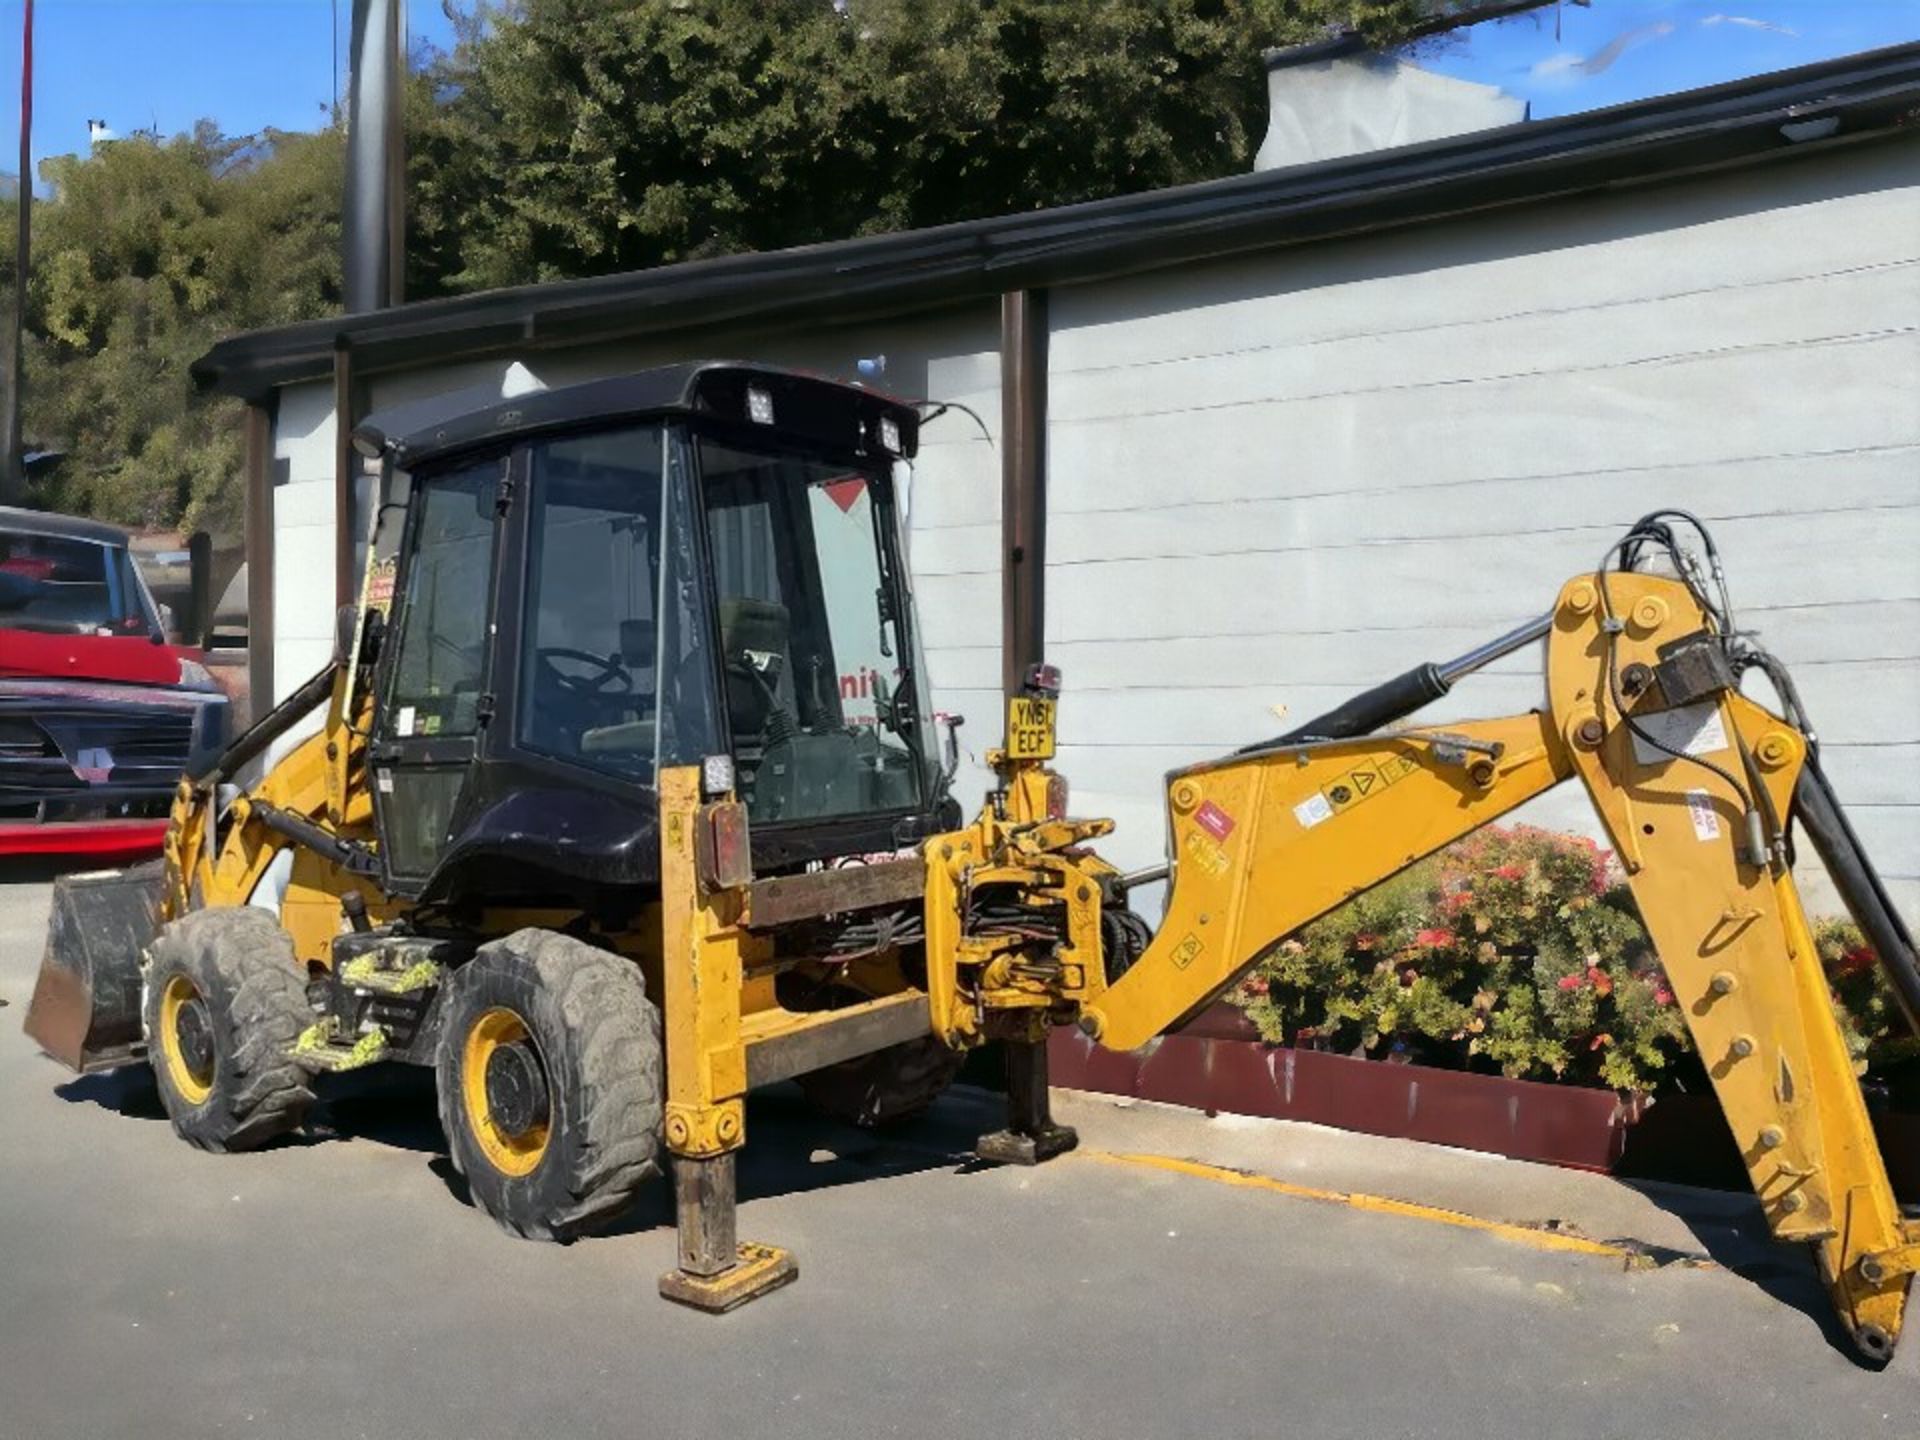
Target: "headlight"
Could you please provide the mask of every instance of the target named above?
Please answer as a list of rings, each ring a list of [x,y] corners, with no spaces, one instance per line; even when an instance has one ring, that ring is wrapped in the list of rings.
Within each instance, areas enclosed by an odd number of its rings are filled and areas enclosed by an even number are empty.
[[[179,675],[177,683],[179,687],[193,690],[212,692],[218,691],[219,687],[207,667],[196,661],[182,657],[179,661]]]

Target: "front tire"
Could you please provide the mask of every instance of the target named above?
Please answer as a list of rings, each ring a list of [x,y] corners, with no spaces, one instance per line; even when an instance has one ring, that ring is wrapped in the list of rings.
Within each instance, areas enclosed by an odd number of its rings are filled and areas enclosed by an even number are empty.
[[[555,932],[527,929],[486,945],[448,981],[436,1058],[439,1109],[452,1163],[466,1179],[475,1205],[517,1237],[566,1241],[604,1226],[626,1210],[659,1168],[663,1064],[659,1010],[647,998],[641,973],[633,962]]]
[[[314,1019],[290,938],[270,915],[256,908],[230,907],[193,912],[166,926],[153,943],[143,985],[142,1023],[161,1099],[177,1133],[192,1145],[214,1152],[248,1151],[298,1127],[313,1099],[308,1072],[290,1057],[299,1035]]]

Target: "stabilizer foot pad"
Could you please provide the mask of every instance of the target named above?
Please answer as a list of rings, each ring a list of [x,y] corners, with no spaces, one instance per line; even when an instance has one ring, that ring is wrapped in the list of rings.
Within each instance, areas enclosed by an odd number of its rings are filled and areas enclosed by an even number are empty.
[[[1033,1166],[1075,1149],[1078,1143],[1078,1133],[1069,1126],[1049,1125],[1036,1134],[1020,1134],[1007,1129],[980,1137],[975,1146],[976,1157],[988,1163]]]
[[[738,1246],[738,1260],[733,1266],[712,1276],[701,1276],[677,1269],[664,1273],[659,1279],[659,1292],[664,1298],[710,1313],[725,1313],[797,1279],[798,1266],[790,1252],[777,1247],[742,1241]]]

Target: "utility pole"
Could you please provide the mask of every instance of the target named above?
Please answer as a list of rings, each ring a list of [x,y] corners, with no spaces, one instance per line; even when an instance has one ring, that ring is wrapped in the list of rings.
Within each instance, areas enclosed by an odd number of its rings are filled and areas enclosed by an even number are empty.
[[[403,300],[405,143],[402,125],[406,55],[405,0],[353,0],[349,57],[347,140],[348,145],[343,222],[345,310],[360,314],[398,304]]]
[[[33,182],[31,148],[34,0],[24,0],[16,246],[14,292],[4,389],[0,391],[0,431],[4,432],[5,457],[0,457],[0,503],[17,504],[25,499],[22,430],[24,371],[24,323],[27,298],[30,255],[30,224]]]

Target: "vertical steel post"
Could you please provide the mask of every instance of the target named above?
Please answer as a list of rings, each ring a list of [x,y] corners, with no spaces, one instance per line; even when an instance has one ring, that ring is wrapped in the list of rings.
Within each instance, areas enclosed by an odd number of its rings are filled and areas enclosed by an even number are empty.
[[[391,0],[389,7],[389,26],[386,38],[390,56],[387,76],[388,96],[383,138],[385,153],[386,184],[385,209],[387,249],[387,281],[383,303],[389,307],[403,304],[405,288],[406,184],[405,89],[407,70],[407,0]]]
[[[334,541],[335,608],[357,601],[355,554],[357,533],[356,478],[361,461],[350,440],[357,413],[350,346],[343,336],[335,340],[333,355],[334,401],[334,516],[335,520]]]
[[[1045,630],[1046,454],[1048,371],[1048,320],[1046,291],[1022,289],[1001,296],[1003,693],[1010,700],[1020,694],[1029,668],[1043,659]],[[984,1160],[1033,1165],[1073,1148],[1078,1138],[1070,1128],[1057,1125],[1050,1115],[1047,1049],[1044,1026],[1032,1034],[1004,1040],[1009,1094],[1007,1129],[980,1138],[975,1150]]]
[[[247,572],[248,639],[248,679],[251,711],[255,717],[265,715],[274,706],[274,591],[275,507],[273,463],[272,414],[265,402],[252,402],[247,406],[245,422],[245,496],[244,537]]]
[[[4,390],[0,398],[0,435],[4,438],[5,454],[0,459],[0,503],[20,503],[25,497],[22,412],[24,404],[24,328],[28,289],[33,173],[31,151],[34,0],[25,0],[23,22],[15,273],[13,303]]]
[[[1003,691],[1010,698],[1018,693],[1028,667],[1041,660],[1044,647],[1044,583],[1046,502],[1047,307],[1045,290],[1015,290],[1001,296]]]

